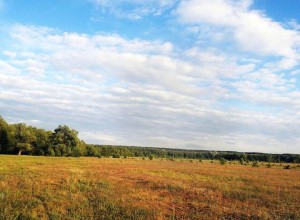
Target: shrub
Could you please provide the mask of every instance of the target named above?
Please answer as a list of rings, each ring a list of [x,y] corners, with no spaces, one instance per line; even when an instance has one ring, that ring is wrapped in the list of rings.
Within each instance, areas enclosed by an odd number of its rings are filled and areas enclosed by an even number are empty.
[[[55,152],[51,147],[49,151],[49,156],[55,156]]]
[[[244,160],[245,159],[241,158],[240,157],[239,162],[242,166],[244,164]]]
[[[252,167],[259,167],[259,165],[257,161],[253,161],[252,163]]]
[[[120,155],[116,153],[115,153],[111,156],[114,158],[120,158]]]
[[[153,160],[154,156],[151,154],[149,157],[150,160]]]
[[[227,161],[223,158],[220,158],[219,162],[221,165],[225,165]]]

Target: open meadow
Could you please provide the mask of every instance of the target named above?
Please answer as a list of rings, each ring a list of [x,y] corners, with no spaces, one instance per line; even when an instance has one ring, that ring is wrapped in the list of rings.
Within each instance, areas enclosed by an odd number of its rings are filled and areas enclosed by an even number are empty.
[[[291,169],[283,169],[284,164],[275,164],[268,169],[265,164],[259,163],[259,167],[252,167],[251,164],[241,166],[238,162],[222,165],[215,161],[182,160],[178,159],[174,161],[163,159],[156,159],[152,160],[139,158],[95,158],[82,157],[78,158],[56,157],[12,156],[0,155],[0,219],[140,219],[300,219],[300,170],[298,164],[291,164]]]

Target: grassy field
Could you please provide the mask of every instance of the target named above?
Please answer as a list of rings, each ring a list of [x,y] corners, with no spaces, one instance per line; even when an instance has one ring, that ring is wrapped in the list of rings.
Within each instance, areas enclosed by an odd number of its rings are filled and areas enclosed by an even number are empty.
[[[300,219],[300,169],[293,164],[291,169],[284,169],[278,164],[266,169],[266,164],[259,163],[260,167],[253,167],[236,163],[221,165],[215,161],[202,161],[179,160],[173,161],[157,159],[151,160],[143,160],[139,158],[116,159],[108,158],[63,158],[20,156],[2,156],[0,158],[0,219],[140,219]]]

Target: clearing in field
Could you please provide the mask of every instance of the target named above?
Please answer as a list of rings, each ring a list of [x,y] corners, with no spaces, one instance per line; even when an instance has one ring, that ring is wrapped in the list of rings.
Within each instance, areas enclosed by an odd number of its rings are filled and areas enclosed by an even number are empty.
[[[234,163],[222,165],[216,162],[207,161],[185,160],[168,161],[163,159],[143,160],[139,158],[116,159],[106,158],[65,158],[18,156],[0,156],[0,219],[300,219],[300,168],[293,164],[291,169],[284,169],[278,164],[267,168],[265,164],[259,163],[259,167]]]

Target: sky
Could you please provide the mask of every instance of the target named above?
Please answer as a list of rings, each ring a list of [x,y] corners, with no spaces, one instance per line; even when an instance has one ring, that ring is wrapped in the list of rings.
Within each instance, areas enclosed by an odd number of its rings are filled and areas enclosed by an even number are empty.
[[[0,115],[10,123],[24,122],[37,127],[52,130],[63,123],[80,132],[78,136],[88,143],[164,147],[188,149],[237,151],[244,152],[300,153],[300,0],[118,0],[0,0]]]

